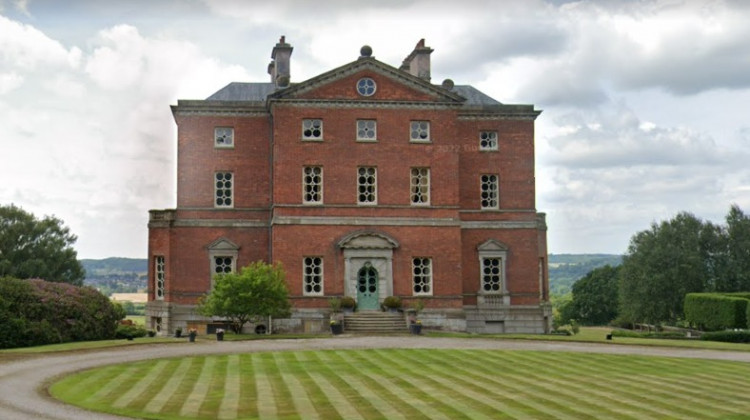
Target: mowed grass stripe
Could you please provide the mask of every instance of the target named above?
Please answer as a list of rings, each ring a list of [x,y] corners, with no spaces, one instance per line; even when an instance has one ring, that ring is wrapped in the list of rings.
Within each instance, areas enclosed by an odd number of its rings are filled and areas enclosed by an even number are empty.
[[[446,390],[443,385],[435,381],[426,378],[423,373],[412,369],[412,367],[400,364],[394,356],[376,350],[370,350],[364,353],[372,363],[385,372],[401,371],[402,375],[396,378],[396,380],[405,384],[408,390],[410,387],[416,398],[422,398],[429,399],[430,403],[452,419],[461,418],[485,418],[484,413],[477,412],[473,407],[465,404],[460,400],[451,395],[451,389]],[[443,396],[440,398],[434,398],[435,394]]]
[[[257,395],[255,375],[251,354],[241,354],[239,363],[240,375],[240,395],[238,409],[238,417],[253,418],[258,418],[258,408],[256,399]]]
[[[161,412],[163,408],[174,394],[184,379],[186,375],[190,370],[194,360],[193,358],[187,358],[180,360],[175,369],[171,372],[165,372],[164,381],[163,385],[156,395],[145,405],[144,409],[146,412],[157,413]]]
[[[465,376],[454,375],[452,371],[456,368],[446,364],[440,356],[448,352],[437,350],[418,353],[396,350],[397,358],[401,364],[410,366],[424,373],[425,378],[464,396],[469,400],[465,403],[471,406],[475,412],[479,412],[480,414],[470,413],[472,417],[488,416],[486,418],[510,418],[514,419],[527,418],[530,414],[520,412],[501,401],[501,396],[496,394],[493,389],[479,385],[481,382],[474,372],[465,371]],[[439,357],[430,357],[430,355]]]
[[[192,390],[188,396],[180,411],[180,416],[185,417],[197,417],[199,413],[202,404],[208,392],[211,380],[214,375],[214,369],[217,359],[209,356],[205,358],[200,375],[195,382]]]
[[[378,416],[377,418],[384,418],[392,420],[408,419],[399,409],[398,405],[393,405],[388,401],[381,397],[382,387],[373,387],[371,383],[367,383],[357,376],[350,374],[340,374],[330,368],[329,371],[334,372],[338,379],[343,383],[355,390],[359,390],[367,393],[366,398],[368,402],[374,409]],[[316,353],[320,361],[326,366],[340,366],[339,361],[334,357],[332,351],[322,351]],[[348,373],[348,369],[343,371]]]
[[[488,369],[490,361],[497,362],[497,355],[489,353],[468,357],[457,351],[452,351],[445,356],[448,363],[452,363],[453,369],[459,369],[458,366],[465,365],[475,370],[477,377],[482,377],[487,383],[493,386],[497,393],[507,397],[508,402],[516,405],[523,409],[527,409],[532,417],[548,417],[560,419],[579,419],[582,414],[570,408],[570,400],[554,396],[554,394],[540,388],[538,381],[533,381],[522,375],[509,374],[507,369],[496,371]],[[508,359],[501,363],[512,362]],[[536,412],[544,413],[537,416]]]
[[[640,393],[629,393],[616,384],[613,377],[601,377],[601,370],[589,372],[596,379],[596,386],[591,386],[590,380],[581,382],[580,378],[587,377],[575,371],[585,371],[586,367],[581,365],[580,361],[561,361],[555,364],[545,364],[541,357],[544,353],[538,352],[527,358],[522,354],[515,355],[528,363],[537,366],[537,371],[551,372],[551,375],[531,375],[536,379],[545,380],[553,387],[565,388],[561,392],[568,394],[569,398],[575,399],[577,395],[591,394],[592,398],[584,403],[596,410],[611,412],[610,417],[617,418],[632,418],[636,413],[638,418],[663,418],[672,412],[659,407],[648,406],[639,401]]]
[[[303,366],[304,358],[298,351],[293,353],[284,353],[283,356],[291,366],[295,368],[294,372],[299,378],[300,383],[304,388],[308,398],[315,409],[317,416],[324,419],[328,419],[339,418],[338,412],[319,385],[312,379],[307,369]]]
[[[98,402],[104,404],[109,404],[112,399],[110,395],[119,395],[118,389],[124,386],[127,381],[135,377],[135,373],[140,369],[137,365],[119,365],[118,369],[122,371],[115,377],[109,379],[109,382],[103,384],[99,390],[85,399],[86,403]]]
[[[341,384],[339,390],[342,394],[359,413],[365,419],[382,419],[383,415],[379,413],[378,409],[371,403],[371,394],[367,388],[359,388],[348,385],[346,381],[339,375],[340,369],[335,365],[328,363],[322,355],[331,351],[315,351],[305,353],[313,364],[318,367],[320,373],[329,377],[333,384]]]
[[[349,362],[348,366],[358,366],[358,374],[365,375],[376,383],[382,384],[383,387],[389,390],[408,406],[415,410],[421,416],[431,419],[451,420],[451,415],[456,411],[447,406],[448,415],[444,412],[445,408],[443,403],[432,396],[418,389],[414,389],[411,385],[400,379],[395,375],[392,369],[383,370],[382,368],[371,361],[367,351],[349,351],[349,352],[337,351],[336,354],[341,356],[342,360]]]
[[[303,414],[306,419],[320,419],[316,408],[308,394],[307,388],[302,383],[299,379],[297,372],[291,372],[286,370],[282,372],[282,378],[290,392],[293,404],[297,413]],[[286,353],[282,355],[278,354],[273,355],[277,358],[283,358],[282,363],[286,363],[290,361],[290,358],[294,359],[294,353]]]
[[[353,378],[363,384],[366,389],[386,402],[392,407],[397,407],[398,415],[410,420],[415,419],[427,419],[424,413],[416,408],[408,401],[402,398],[403,394],[399,393],[396,388],[387,387],[363,369],[357,369],[347,376]],[[356,362],[350,366],[361,367],[356,361],[358,356],[353,352],[341,351],[332,351],[327,353],[333,364],[340,366],[345,366],[353,360]],[[357,356],[353,359],[347,359],[346,354]]]
[[[129,389],[112,403],[112,406],[119,408],[125,407],[149,388],[153,382],[157,380],[168,363],[167,361],[161,360],[149,368],[144,376],[143,376]]]
[[[655,412],[655,417],[702,418],[711,414],[712,410],[697,410],[690,407],[691,399],[686,399],[679,395],[662,391],[660,382],[633,384],[639,381],[643,381],[643,375],[634,375],[624,378],[609,374],[606,367],[612,365],[612,356],[601,358],[597,355],[591,359],[587,358],[588,363],[581,363],[580,355],[572,353],[562,353],[558,355],[564,360],[549,359],[549,354],[537,354],[535,359],[539,365],[567,373],[568,378],[557,382],[561,385],[566,384],[573,384],[582,390],[591,388],[577,382],[572,382],[572,379],[588,371],[594,377],[601,377],[599,389],[609,388],[612,394],[619,397],[621,402],[628,401],[641,404],[648,401],[647,408]],[[597,365],[597,360],[610,361],[605,364]],[[518,355],[522,358],[528,357],[524,354]]]
[[[238,411],[240,396],[240,359],[239,355],[231,355],[227,357],[225,379],[222,391],[222,397],[218,412],[217,419],[234,419],[238,417]]]
[[[63,379],[56,388],[62,390],[59,394],[61,399],[81,400],[86,396],[91,395],[91,389],[100,389],[105,384],[110,382],[112,377],[116,376],[121,372],[121,368],[109,366],[104,368],[91,370],[80,373],[74,376],[70,376]]]
[[[320,364],[320,359],[315,356],[316,352],[308,351],[295,353],[295,359],[306,372],[308,376],[318,387],[329,402],[331,407],[334,411],[332,418],[351,419],[364,419],[360,413],[356,406],[356,402],[352,402],[351,389],[347,384],[339,382],[334,383],[325,377],[326,366]],[[326,373],[330,374],[330,371]]]
[[[537,388],[530,389],[516,381],[500,380],[498,374],[486,374],[486,366],[484,362],[489,355],[484,355],[477,358],[468,359],[459,357],[457,351],[449,350],[450,351],[429,352],[422,356],[434,363],[440,363],[450,366],[450,371],[444,373],[455,381],[465,382],[469,379],[474,383],[470,384],[479,392],[484,391],[493,393],[491,397],[496,403],[503,405],[500,409],[507,416],[520,419],[527,418],[553,418],[565,420],[576,420],[580,417],[570,410],[564,405],[553,400],[546,400],[544,405],[534,402],[538,399]]]
[[[558,377],[560,373],[554,369],[550,370],[540,369],[533,359],[519,359],[517,352],[507,352],[498,357],[497,352],[493,358],[492,352],[479,351],[487,357],[483,360],[484,368],[488,370],[495,369],[502,377],[523,383],[536,397],[529,402],[543,406],[552,401],[559,407],[566,407],[578,418],[632,418],[628,412],[593,399],[580,400],[581,391],[584,395],[595,392],[599,398],[610,399],[610,395],[599,393],[597,389],[585,388],[578,383],[561,381]],[[464,351],[460,351],[468,357],[472,357]],[[645,415],[646,419],[651,416]],[[570,403],[576,401],[575,405]],[[644,418],[642,414],[640,418]]]
[[[261,354],[254,354],[250,355],[254,373],[256,396],[255,400],[257,415],[259,419],[275,419],[277,416],[276,403],[271,381],[265,371]]]
[[[669,398],[676,403],[680,401],[705,416],[712,416],[717,412],[716,406],[734,413],[743,414],[747,412],[747,408],[738,407],[738,402],[746,400],[745,393],[713,380],[717,378],[694,374],[697,370],[688,363],[684,366],[680,364],[681,360],[675,360],[671,363],[665,358],[658,362],[667,362],[666,366],[645,358],[631,357],[627,367],[614,364],[607,360],[600,362],[594,361],[588,364],[582,371],[599,368],[620,374],[619,378],[614,378],[610,381],[620,389],[624,387],[630,387],[639,395],[639,389],[646,388],[655,388],[661,391],[668,392]],[[694,405],[696,399],[704,401],[710,408],[703,409]],[[643,372],[636,375],[633,370]],[[746,381],[741,387],[747,387]],[[717,390],[721,390],[721,394],[716,394]],[[636,369],[630,370],[633,365]]]

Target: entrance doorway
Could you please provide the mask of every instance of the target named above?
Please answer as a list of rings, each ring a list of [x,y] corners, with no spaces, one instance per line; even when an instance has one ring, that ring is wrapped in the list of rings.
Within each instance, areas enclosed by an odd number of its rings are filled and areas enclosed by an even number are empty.
[[[378,271],[374,268],[370,262],[366,262],[363,267],[359,270],[357,278],[357,302],[358,310],[379,310],[378,277]]]

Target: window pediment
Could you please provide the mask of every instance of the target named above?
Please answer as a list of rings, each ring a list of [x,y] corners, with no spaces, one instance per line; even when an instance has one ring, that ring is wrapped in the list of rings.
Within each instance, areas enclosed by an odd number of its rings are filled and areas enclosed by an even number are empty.
[[[507,252],[509,248],[504,243],[497,241],[493,239],[490,239],[481,244],[477,246],[477,250],[481,252]]]
[[[219,238],[207,246],[207,249],[214,251],[238,251],[240,247],[231,241],[225,238]]]
[[[347,235],[337,242],[337,246],[342,249],[394,249],[399,247],[398,241],[386,234],[381,232],[369,231],[358,231]]]

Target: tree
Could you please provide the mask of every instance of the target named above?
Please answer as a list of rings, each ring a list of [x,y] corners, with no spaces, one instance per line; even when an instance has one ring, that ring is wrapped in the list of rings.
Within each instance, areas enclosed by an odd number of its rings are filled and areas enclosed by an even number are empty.
[[[704,222],[689,213],[682,212],[672,219],[659,224],[653,223],[650,230],[640,232],[633,236],[621,268],[619,295],[619,308],[622,319],[631,322],[639,322],[654,323],[674,321],[682,318],[684,297],[688,293],[706,291],[711,276],[705,256],[712,254],[714,246],[717,242],[713,236],[717,233],[715,226]]]
[[[239,273],[217,274],[214,279],[214,287],[212,291],[202,297],[199,303],[198,310],[202,315],[228,318],[232,322],[234,331],[239,333],[247,321],[264,317],[283,317],[288,316],[290,306],[284,271],[280,264],[272,265],[257,261],[241,269]]]
[[[750,217],[744,214],[738,206],[733,205],[726,217],[727,265],[727,277],[730,287],[719,291],[750,291]]]
[[[583,325],[605,325],[617,317],[618,309],[618,292],[619,266],[615,267],[608,265],[592,270],[572,285],[572,299],[561,312],[566,322],[572,319]]]
[[[85,275],[85,271],[77,259],[77,254],[72,246],[77,239],[63,223],[59,218],[47,216],[40,220],[33,215],[12,204],[8,206],[0,206],[0,277],[9,276],[21,279],[38,278],[53,282],[59,282],[82,285]]]

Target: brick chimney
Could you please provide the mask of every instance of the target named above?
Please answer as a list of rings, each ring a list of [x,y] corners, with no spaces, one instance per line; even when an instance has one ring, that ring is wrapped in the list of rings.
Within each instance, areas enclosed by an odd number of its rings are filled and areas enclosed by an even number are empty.
[[[413,75],[428,81],[431,79],[430,68],[430,55],[434,50],[429,47],[425,46],[425,40],[423,37],[416,45],[413,51],[404,59],[400,69],[408,72]]]
[[[279,41],[272,50],[272,60],[268,67],[268,72],[271,77],[271,82],[276,84],[276,87],[285,87],[289,85],[290,81],[290,60],[293,49],[293,47],[285,42],[285,36],[281,36]]]

